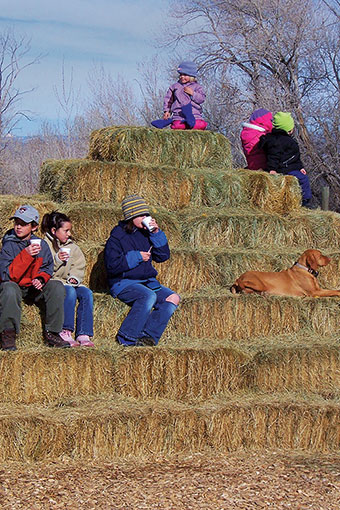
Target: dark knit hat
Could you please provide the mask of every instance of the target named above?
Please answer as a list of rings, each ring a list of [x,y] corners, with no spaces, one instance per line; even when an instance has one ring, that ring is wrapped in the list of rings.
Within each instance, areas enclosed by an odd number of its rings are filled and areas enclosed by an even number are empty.
[[[279,112],[274,115],[273,122],[273,127],[277,129],[281,129],[287,132],[287,133],[291,131],[294,127],[294,121],[292,115],[288,112]]]
[[[144,199],[136,194],[128,196],[123,200],[121,205],[124,217],[126,221],[134,218],[138,216],[150,215],[148,207]]]
[[[184,61],[179,65],[177,70],[179,74],[182,74],[190,76],[196,77],[198,73],[198,70],[196,64],[193,62],[188,61]]]

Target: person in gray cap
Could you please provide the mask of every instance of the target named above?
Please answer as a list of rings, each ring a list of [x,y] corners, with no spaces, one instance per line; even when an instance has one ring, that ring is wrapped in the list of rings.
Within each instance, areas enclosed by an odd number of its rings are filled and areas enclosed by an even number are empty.
[[[65,292],[61,282],[50,279],[53,273],[53,261],[51,252],[46,242],[35,235],[39,222],[39,212],[30,205],[23,205],[18,208],[10,219],[14,219],[14,227],[7,232],[4,236],[0,253],[0,307],[1,311],[0,324],[0,349],[8,351],[16,351],[16,337],[20,330],[21,310],[21,300],[25,299],[38,305],[44,300],[46,309],[44,337],[45,343],[52,347],[71,347],[58,335],[62,328],[64,316],[63,307]]]

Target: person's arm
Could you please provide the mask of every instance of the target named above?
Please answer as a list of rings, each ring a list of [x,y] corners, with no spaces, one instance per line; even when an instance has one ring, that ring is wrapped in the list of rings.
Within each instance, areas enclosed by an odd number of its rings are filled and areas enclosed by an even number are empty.
[[[164,98],[163,105],[163,110],[164,114],[166,113],[170,113],[171,111],[171,107],[173,103],[174,99],[173,94],[173,88],[171,87],[169,87]]]
[[[157,263],[167,261],[170,257],[170,251],[166,235],[163,231],[159,229],[158,232],[150,233],[150,241],[152,245],[151,255],[153,260]]]
[[[191,100],[197,104],[201,104],[205,101],[206,97],[206,95],[202,86],[198,84],[197,83],[194,89],[191,98]]]
[[[72,250],[70,256],[68,270],[68,275],[67,282],[73,285],[80,285],[84,278],[86,262],[84,254],[78,246],[72,243]]]
[[[143,260],[142,256],[140,251],[134,250],[129,251],[125,254],[122,246],[118,239],[112,236],[111,235],[105,246],[104,255],[105,265],[107,272],[111,275],[118,275],[131,269],[138,266]]]

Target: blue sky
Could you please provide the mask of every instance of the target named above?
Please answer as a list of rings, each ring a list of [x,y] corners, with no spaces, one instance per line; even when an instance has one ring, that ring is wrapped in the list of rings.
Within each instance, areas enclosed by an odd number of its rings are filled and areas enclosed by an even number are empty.
[[[43,55],[38,64],[29,67],[20,74],[18,85],[21,90],[36,89],[23,97],[22,108],[33,112],[34,121],[20,123],[21,131],[16,133],[21,135],[34,134],[44,119],[54,119],[58,118],[60,108],[54,91],[55,87],[61,87],[63,61],[66,77],[73,73],[74,89],[81,87],[81,96],[86,96],[86,82],[94,64],[101,65],[114,77],[120,75],[132,82],[138,75],[137,68],[139,63],[161,52],[154,45],[155,37],[165,20],[170,0],[13,0],[0,0],[0,33],[11,28],[17,38],[24,36],[30,40],[30,51],[28,57],[32,59],[39,55]]]

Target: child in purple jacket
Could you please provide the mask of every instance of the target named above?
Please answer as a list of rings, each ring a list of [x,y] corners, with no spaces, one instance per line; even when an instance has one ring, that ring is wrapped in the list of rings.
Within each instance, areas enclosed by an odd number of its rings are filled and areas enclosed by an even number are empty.
[[[205,93],[201,85],[198,84],[196,78],[198,70],[195,63],[186,61],[181,63],[177,70],[179,74],[179,80],[169,87],[164,99],[163,109],[164,113],[163,118],[150,122],[153,126],[161,129],[171,124],[171,129],[178,129],[182,130],[186,129],[205,130],[207,126],[207,122],[202,119],[202,105],[205,100]]]

